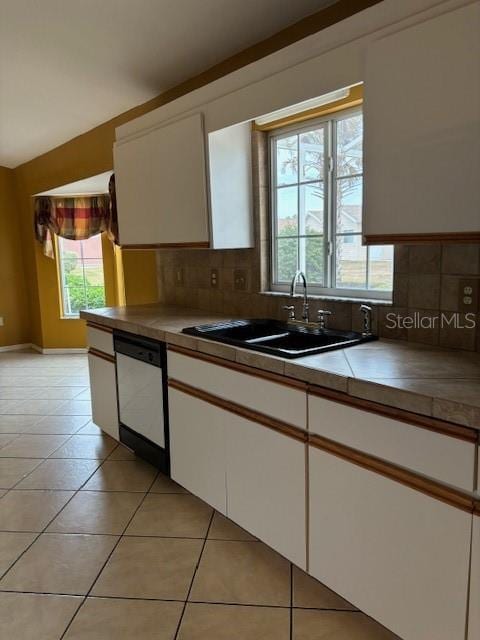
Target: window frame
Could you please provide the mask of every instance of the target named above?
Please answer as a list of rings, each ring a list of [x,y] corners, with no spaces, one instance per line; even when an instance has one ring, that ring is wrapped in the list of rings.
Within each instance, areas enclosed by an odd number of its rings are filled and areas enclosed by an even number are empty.
[[[62,257],[61,242],[64,238],[54,234],[54,240],[55,254],[57,266],[57,274],[60,314],[60,319],[65,320],[80,320],[80,312],[70,314],[66,313],[65,304],[65,289],[67,288],[65,282],[65,275]],[[105,268],[103,250],[103,237],[102,233],[99,233],[100,238],[102,258],[103,288],[105,305],[106,303],[106,293],[105,272]],[[84,266],[82,268],[82,272],[84,276],[84,289],[86,290]],[[82,266],[84,261],[83,250],[83,246],[82,248],[81,254]],[[87,242],[90,238],[84,239],[77,242]],[[94,309],[94,308],[86,306],[84,310]]]
[[[332,286],[335,281],[336,273],[336,204],[337,164],[335,155],[337,126],[332,124],[356,115],[363,115],[363,110],[360,105],[313,118],[299,123],[294,123],[270,130],[268,134],[269,192],[270,260],[269,290],[273,292],[290,292],[290,283],[277,282],[277,238],[276,234],[277,214],[277,202],[276,193],[278,186],[276,181],[277,169],[275,144],[277,140],[289,134],[300,135],[317,127],[323,127],[326,138],[323,177],[319,180],[292,183],[299,189],[300,185],[323,181],[324,191],[324,231],[323,235],[324,255],[324,270],[326,286],[320,286],[309,283],[309,293],[321,297],[348,298],[392,301],[392,290],[362,289],[351,289]],[[367,286],[368,284],[370,246],[367,246]],[[364,171],[360,174],[353,174],[349,177],[361,177],[363,186]],[[362,231],[356,235],[362,236]]]

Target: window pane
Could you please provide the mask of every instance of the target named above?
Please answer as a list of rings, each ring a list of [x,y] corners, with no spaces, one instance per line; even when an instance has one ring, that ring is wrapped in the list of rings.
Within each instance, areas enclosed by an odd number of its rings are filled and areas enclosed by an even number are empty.
[[[347,236],[338,236],[336,250],[336,285],[338,288],[361,289],[366,289],[367,284],[366,280],[367,264],[367,248],[361,244],[361,235],[349,235]]]
[[[83,257],[86,259],[94,258],[98,260],[102,260],[102,248],[101,235],[99,234],[86,240],[80,241],[82,247]]]
[[[305,274],[309,284],[324,286],[324,241],[323,237],[307,237],[300,240],[303,245],[305,260]]]
[[[369,289],[391,291],[393,287],[393,246],[389,245],[383,246],[369,246]]]
[[[359,178],[347,178],[341,179],[336,181],[337,194],[336,198],[337,204],[336,228],[337,233],[360,233],[362,222],[362,194],[363,180],[360,176]]]
[[[103,286],[87,286],[86,289],[86,302],[87,308],[93,309],[98,308],[105,306],[105,299],[104,290]]]
[[[298,263],[298,240],[295,238],[290,239],[280,238],[277,242],[277,250],[276,254],[277,260],[277,281],[282,282],[290,282],[296,272]]]
[[[298,217],[297,213],[298,199],[297,197],[298,189],[297,185],[292,187],[284,187],[276,191],[277,203],[277,236],[288,236],[297,235],[298,231]]]
[[[300,235],[309,235],[313,234],[318,235],[324,233],[324,194],[323,183],[314,183],[300,186],[300,227],[299,231]]]
[[[86,296],[84,287],[74,286],[69,286],[64,289],[64,311],[65,315],[77,315],[80,310],[86,308]]]
[[[276,161],[277,183],[279,185],[296,183],[298,180],[298,149],[297,151],[298,135],[278,139],[276,143]]]
[[[311,131],[302,133],[299,137],[300,165],[300,181],[322,180],[324,171],[324,143],[324,128],[319,128]]]
[[[337,176],[342,176],[362,173],[363,169],[363,151],[362,147],[363,143],[363,119],[361,115],[358,115],[339,120],[337,124]]]
[[[105,294],[101,236],[100,234],[87,240],[77,241],[58,238],[58,244],[62,285],[61,292],[63,299],[63,311],[66,316],[77,315],[80,310],[88,308],[96,308],[105,306]]]

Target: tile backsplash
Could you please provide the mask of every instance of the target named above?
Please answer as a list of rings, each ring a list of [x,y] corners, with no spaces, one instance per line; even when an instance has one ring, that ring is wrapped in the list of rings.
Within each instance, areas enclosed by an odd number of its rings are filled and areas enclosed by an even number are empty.
[[[471,280],[478,290],[480,283],[480,245],[400,245],[395,247],[393,304],[375,303],[375,328],[382,337],[480,352],[480,316],[478,308],[478,292],[471,311],[461,303],[460,284],[465,280]],[[158,250],[157,255],[158,282],[161,302],[198,308],[234,316],[286,318],[286,312],[281,308],[290,301],[287,295],[258,293],[264,288],[265,280],[262,270],[262,253],[256,249],[236,250]],[[316,311],[320,308],[332,311],[329,321],[331,328],[360,330],[361,324],[360,303],[313,297],[310,301],[311,317],[316,317]],[[241,284],[242,290],[235,289],[235,277],[246,278]],[[215,287],[211,282],[211,270],[216,269],[217,277]],[[297,317],[300,313],[301,301],[297,300]]]

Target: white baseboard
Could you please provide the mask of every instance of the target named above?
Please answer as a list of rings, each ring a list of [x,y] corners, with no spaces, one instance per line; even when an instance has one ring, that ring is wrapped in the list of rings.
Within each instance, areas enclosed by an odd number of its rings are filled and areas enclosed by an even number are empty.
[[[17,351],[30,349],[33,345],[29,343],[25,343],[21,344],[10,345],[4,346],[0,346],[0,353],[3,352]]]
[[[25,343],[23,344],[10,345],[4,346],[0,346],[0,353],[5,352],[18,351],[22,351],[32,349],[37,352],[43,354],[47,355],[64,354],[88,354],[88,348],[43,348],[39,346],[32,343]]]
[[[88,348],[43,348],[33,344],[30,346],[36,351],[42,354],[49,355],[72,354],[88,354]]]

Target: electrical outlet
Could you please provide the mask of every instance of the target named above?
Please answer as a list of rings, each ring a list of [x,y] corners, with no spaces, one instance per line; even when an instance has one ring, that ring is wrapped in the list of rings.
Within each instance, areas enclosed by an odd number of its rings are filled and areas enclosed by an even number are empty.
[[[177,267],[175,271],[175,281],[176,285],[181,286],[184,284],[184,272],[183,267]]]
[[[247,275],[245,270],[241,269],[234,269],[234,289],[238,291],[245,291],[247,287]]]
[[[210,277],[211,287],[214,288],[218,288],[219,282],[219,273],[217,268],[212,268],[211,271]]]
[[[478,307],[479,289],[479,285],[480,281],[477,279],[468,278],[459,280],[458,301],[458,306],[460,311],[469,312],[476,312]]]

